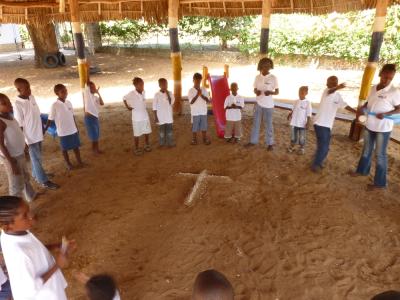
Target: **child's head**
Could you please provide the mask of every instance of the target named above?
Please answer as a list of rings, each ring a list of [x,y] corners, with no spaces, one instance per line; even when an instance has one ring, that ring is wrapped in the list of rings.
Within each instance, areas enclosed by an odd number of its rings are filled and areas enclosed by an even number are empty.
[[[193,80],[194,86],[199,87],[201,84],[201,82],[203,78],[201,74],[199,73],[195,73],[193,76]]]
[[[88,86],[90,90],[90,91],[92,94],[96,92],[96,86],[94,82],[90,81],[88,82]]]
[[[14,80],[14,85],[21,96],[25,97],[29,97],[31,94],[30,84],[27,79],[22,78],[18,78]]]
[[[12,105],[8,97],[4,94],[0,93],[0,113],[10,113],[14,110],[13,109]]]
[[[192,294],[192,300],[234,300],[234,293],[233,288],[231,284],[227,278],[221,273],[215,270],[208,270],[198,274],[195,281]]]
[[[230,89],[232,93],[232,94],[236,95],[239,88],[238,89],[238,84],[235,82],[233,82],[232,84],[231,82]]]
[[[394,64],[385,64],[382,68],[379,73],[380,80],[380,84],[384,86],[385,87],[389,85],[393,79],[396,73],[396,65]]]
[[[86,282],[85,286],[88,297],[91,300],[113,300],[117,292],[117,288],[114,279],[109,275],[103,274],[93,276]]]
[[[62,84],[56,84],[54,87],[54,92],[58,97],[61,100],[65,100],[67,98],[68,94],[68,92],[66,86]]]
[[[136,90],[141,93],[144,91],[144,83],[143,79],[139,77],[135,77],[133,80],[133,85],[134,85]]]
[[[5,232],[23,232],[28,230],[32,227],[33,223],[33,218],[30,212],[29,205],[21,198],[13,196],[0,196],[0,225]]]
[[[338,78],[335,76],[329,76],[327,80],[327,84],[326,84],[329,89],[334,88],[338,86]]]
[[[308,93],[308,86],[301,86],[299,89],[299,98],[302,100],[304,100],[306,97]]]
[[[160,78],[158,81],[159,86],[161,91],[166,91],[168,88],[168,81],[164,78]]]
[[[274,66],[273,61],[269,58],[264,57],[264,58],[261,59],[258,64],[257,69],[259,71],[264,75],[267,75],[272,68],[273,70]]]
[[[392,291],[387,291],[376,295],[370,300],[400,300],[400,292],[391,290]]]

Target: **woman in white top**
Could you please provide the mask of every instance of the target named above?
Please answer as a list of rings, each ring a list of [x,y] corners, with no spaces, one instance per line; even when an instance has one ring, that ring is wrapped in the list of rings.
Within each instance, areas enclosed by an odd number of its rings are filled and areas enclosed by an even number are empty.
[[[394,125],[393,121],[387,117],[400,112],[400,92],[391,84],[396,72],[396,68],[394,64],[385,64],[382,68],[379,74],[380,78],[380,83],[372,87],[366,103],[364,104],[363,109],[367,109],[368,113],[364,138],[364,147],[355,173],[351,173],[352,176],[368,176],[370,171],[373,152],[375,148],[376,154],[376,169],[373,184],[368,185],[368,190],[383,189],[387,187],[387,146],[390,139],[390,135]]]

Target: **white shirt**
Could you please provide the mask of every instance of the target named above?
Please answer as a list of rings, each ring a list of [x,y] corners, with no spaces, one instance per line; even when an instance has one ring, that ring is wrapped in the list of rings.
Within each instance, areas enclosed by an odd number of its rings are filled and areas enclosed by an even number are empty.
[[[6,126],[4,133],[4,143],[11,157],[16,157],[20,156],[24,154],[25,144],[25,139],[22,131],[18,123],[15,119],[10,120],[0,117],[0,120],[4,122]],[[0,150],[0,156],[5,157],[3,153]]]
[[[114,300],[121,300],[120,295],[118,291],[116,291],[116,293],[113,299]]]
[[[333,94],[328,94],[328,89],[325,89],[322,95],[321,101],[314,122],[316,125],[332,129],[336,115],[338,109],[346,107],[348,105],[343,99],[341,95],[337,92],[331,93]]]
[[[262,107],[267,108],[273,108],[274,106],[274,101],[272,96],[267,96],[263,93],[266,91],[270,91],[274,92],[275,90],[279,88],[278,83],[278,81],[275,75],[271,74],[264,75],[260,74],[256,76],[254,83],[254,88],[262,92],[261,96],[256,96],[256,100],[258,104]]]
[[[240,121],[241,119],[241,109],[235,109],[231,108],[231,109],[226,109],[229,105],[230,106],[233,104],[242,108],[245,106],[244,99],[243,97],[238,95],[235,96],[231,94],[225,99],[224,106],[226,110],[226,120],[229,121]]]
[[[163,93],[160,91],[155,94],[153,101],[153,110],[156,111],[158,120],[160,125],[167,124],[172,124],[173,122],[173,112],[172,105],[174,104],[175,100],[174,95],[170,92],[168,92],[170,96],[171,100],[171,103],[169,103],[168,97],[166,93]]]
[[[311,103],[308,99],[300,100],[300,99],[295,101],[292,112],[292,116],[291,120],[290,125],[293,126],[301,128],[305,128],[305,127],[307,123],[307,119],[312,116],[312,107]]]
[[[193,104],[190,104],[191,114],[192,116],[207,115],[207,103],[200,95]],[[188,93],[188,97],[189,103],[197,96],[198,92],[194,87],[190,89]],[[208,92],[207,91],[204,87],[201,87],[201,91],[202,95],[208,98],[209,96]]]
[[[43,128],[42,121],[40,115],[40,110],[33,95],[28,97],[30,99],[25,99],[18,97],[17,98],[14,105],[14,116],[17,121],[22,128],[24,133],[26,142],[28,145],[36,143],[43,141]]]
[[[74,134],[78,131],[75,122],[72,105],[70,101],[66,100],[63,103],[61,100],[57,100],[57,101],[53,103],[51,107],[50,112],[48,119],[55,122],[57,129],[57,133],[60,137]]]
[[[85,108],[85,112],[86,112],[98,118],[99,117],[100,101],[99,97],[95,95],[90,92],[90,87],[86,86],[84,92],[83,96],[84,100]]]
[[[57,270],[44,284],[41,276],[56,264],[54,258],[40,241],[30,232],[24,235],[9,235],[3,231],[1,235],[1,245],[6,265],[9,275],[14,300],[67,300],[65,292],[67,284],[61,271]]]
[[[377,87],[375,84],[371,89],[368,99],[367,98],[368,103],[367,105],[368,111],[378,114],[379,113],[385,113],[393,110],[396,106],[400,105],[400,91],[392,85],[390,85],[383,89],[377,91]],[[381,120],[372,115],[367,115],[366,127],[370,130],[376,132],[389,132],[393,130],[393,120],[387,119],[385,118]]]
[[[128,106],[132,107],[133,108],[132,113],[132,121],[135,122],[139,122],[149,120],[149,116],[146,107],[145,96],[145,92],[140,93],[135,90],[134,90],[129,93],[123,97],[123,100],[127,102]]]

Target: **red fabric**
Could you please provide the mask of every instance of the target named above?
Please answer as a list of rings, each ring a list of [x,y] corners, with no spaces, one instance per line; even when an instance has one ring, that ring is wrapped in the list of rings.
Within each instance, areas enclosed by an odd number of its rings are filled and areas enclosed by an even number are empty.
[[[210,76],[210,74],[208,78],[210,83],[211,93],[212,97],[211,98],[212,106],[216,127],[218,137],[223,138],[225,129],[226,119],[224,107],[224,103],[226,98],[230,93],[228,81],[225,76]]]

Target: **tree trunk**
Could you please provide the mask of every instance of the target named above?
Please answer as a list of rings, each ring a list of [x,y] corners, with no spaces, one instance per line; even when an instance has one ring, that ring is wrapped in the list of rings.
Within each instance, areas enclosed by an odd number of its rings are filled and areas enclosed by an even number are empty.
[[[35,64],[39,67],[44,67],[42,62],[43,58],[46,54],[58,54],[59,49],[56,37],[55,28],[53,23],[46,24],[27,24],[27,28],[31,38],[34,47],[35,53]]]
[[[100,27],[99,23],[86,23],[85,26],[85,33],[87,40],[89,49],[90,49],[91,54],[93,54],[102,47],[102,39],[101,34]]]
[[[226,49],[227,51],[228,47],[227,40],[225,39],[221,39],[221,50],[225,51]]]

